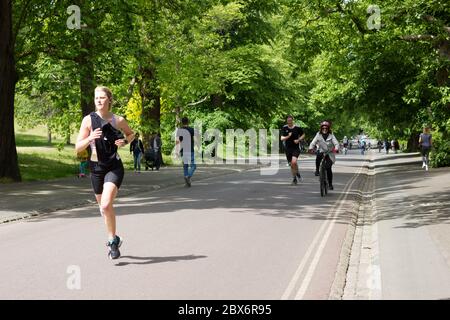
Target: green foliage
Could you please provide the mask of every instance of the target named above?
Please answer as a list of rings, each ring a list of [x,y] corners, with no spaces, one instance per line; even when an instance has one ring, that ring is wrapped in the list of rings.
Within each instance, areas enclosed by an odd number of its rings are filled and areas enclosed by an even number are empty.
[[[450,109],[450,59],[449,48],[450,3],[436,0],[380,1],[381,25],[380,30],[370,30],[366,24],[371,14],[366,11],[373,1],[297,0],[236,0],[110,1],[102,0],[93,2],[81,2],[82,21],[86,26],[79,30],[67,30],[66,25],[68,1],[39,2],[14,1],[14,19],[17,32],[16,57],[19,79],[16,98],[16,120],[23,125],[47,124],[56,134],[68,136],[76,130],[81,120],[80,103],[85,98],[79,86],[90,82],[110,86],[114,92],[115,112],[126,116],[132,128],[142,133],[162,132],[164,154],[170,153],[174,144],[173,134],[179,118],[184,115],[202,124],[204,131],[208,128],[226,129],[279,128],[290,113],[306,130],[308,139],[314,135],[321,120],[329,119],[338,138],[354,136],[362,129],[375,138],[396,138],[404,142],[420,130],[425,122],[432,126],[436,137],[432,160],[433,166],[447,165]],[[160,127],[148,114],[157,106],[157,102],[161,103]]]
[[[395,137],[400,140],[407,140],[415,131],[420,133],[423,123],[430,123],[443,137],[448,135],[449,130],[444,124],[450,118],[449,85],[450,56],[444,47],[449,45],[450,37],[447,30],[450,23],[450,4],[439,1],[385,1],[379,4],[381,11],[381,28],[377,30],[370,30],[367,25],[368,18],[367,9],[373,2],[367,1],[351,1],[343,3],[332,1],[299,1],[286,2],[285,9],[286,15],[283,26],[290,35],[290,44],[287,57],[295,66],[293,76],[307,79],[309,90],[307,94],[309,120],[316,123],[321,119],[325,118],[333,120],[335,129],[339,134],[354,135],[360,127],[376,138]],[[435,153],[436,157],[435,165],[443,165],[448,151],[445,143],[437,142]]]

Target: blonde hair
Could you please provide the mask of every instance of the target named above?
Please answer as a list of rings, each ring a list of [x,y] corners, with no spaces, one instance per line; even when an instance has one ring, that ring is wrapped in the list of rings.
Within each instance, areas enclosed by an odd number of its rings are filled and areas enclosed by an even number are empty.
[[[107,95],[109,102],[109,108],[107,109],[111,110],[113,102],[113,97],[112,92],[108,87],[102,86],[97,86],[94,91],[103,91]]]

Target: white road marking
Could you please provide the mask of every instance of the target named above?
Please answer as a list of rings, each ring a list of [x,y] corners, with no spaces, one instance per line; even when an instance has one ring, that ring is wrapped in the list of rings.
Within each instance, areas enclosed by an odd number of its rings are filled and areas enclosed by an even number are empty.
[[[321,256],[322,256],[326,243],[327,243],[332,230],[335,224],[335,220],[334,218],[338,216],[341,211],[342,206],[343,206],[352,187],[354,183],[362,172],[362,168],[360,168],[357,174],[353,178],[348,185],[345,192],[341,195],[342,199],[338,199],[339,206],[330,212],[331,219],[329,220],[328,227],[325,233],[313,259],[303,280],[299,289],[294,299],[298,300],[302,299],[312,279],[314,273],[316,269]]]
[[[301,261],[299,266],[294,274],[285,291],[280,300],[287,300],[292,293],[312,253],[323,232],[331,223],[331,216],[336,214],[337,211],[332,209],[328,215],[326,221],[322,225],[314,238],[302,260]],[[362,171],[363,165],[357,173],[352,178],[347,184],[337,201],[340,202],[342,198],[347,196],[350,189],[353,184]],[[302,291],[306,289],[308,285],[310,280],[306,284],[304,280],[301,287]],[[308,271],[308,275],[311,271],[311,266]],[[305,284],[307,285],[305,289],[302,289]],[[300,291],[296,294],[296,298],[299,295]],[[339,207],[339,209],[342,205],[343,201],[342,201]],[[328,228],[327,233],[329,233],[330,228]],[[317,252],[314,258],[314,260],[317,256]],[[323,240],[322,242],[320,246],[322,246]]]

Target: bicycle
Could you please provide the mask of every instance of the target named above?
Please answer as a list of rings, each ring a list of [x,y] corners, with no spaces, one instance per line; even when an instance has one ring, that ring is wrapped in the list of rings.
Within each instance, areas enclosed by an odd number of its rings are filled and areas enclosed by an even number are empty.
[[[334,152],[334,148],[332,149],[325,143],[322,142],[320,145],[320,148],[326,151],[322,152],[323,156],[319,166],[319,171],[320,193],[323,198],[328,193],[328,189],[329,183],[327,175],[327,167],[330,162],[331,162],[329,155]]]

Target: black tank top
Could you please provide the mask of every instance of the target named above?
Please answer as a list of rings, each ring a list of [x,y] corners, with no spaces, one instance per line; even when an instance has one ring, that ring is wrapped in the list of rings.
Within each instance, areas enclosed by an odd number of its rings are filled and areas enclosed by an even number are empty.
[[[119,139],[124,139],[122,132],[115,128],[108,122],[102,119],[95,111],[90,114],[91,118],[91,126],[93,131],[98,128],[101,128],[102,134],[100,138],[95,140],[95,146],[98,160],[98,164],[107,166],[111,165],[121,159],[117,153],[118,148],[115,144],[115,141]]]

